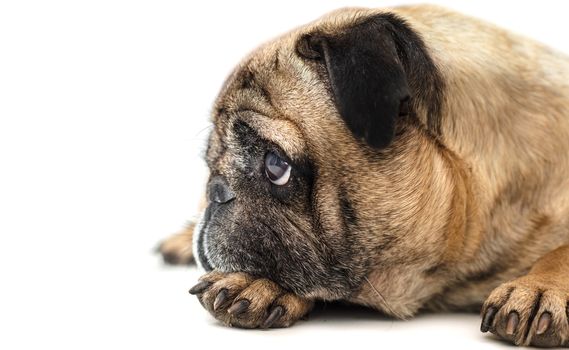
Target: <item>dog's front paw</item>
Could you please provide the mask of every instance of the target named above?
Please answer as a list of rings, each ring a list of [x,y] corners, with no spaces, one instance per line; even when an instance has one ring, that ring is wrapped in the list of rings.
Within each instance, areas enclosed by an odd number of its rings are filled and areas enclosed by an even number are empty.
[[[288,327],[307,314],[313,306],[313,302],[298,296],[283,289],[275,283],[267,279],[254,277],[244,273],[231,273],[227,274],[214,271],[201,277],[200,282],[190,289],[190,293],[197,295],[202,305],[217,319],[227,325],[245,328],[271,328]]]
[[[162,256],[165,263],[175,265],[186,265],[192,263],[194,260],[192,249],[192,240],[195,223],[190,222],[185,229],[180,232],[169,237],[160,244],[157,250]]]
[[[534,276],[526,276],[504,284],[494,290],[486,301],[482,309],[482,320],[481,331],[485,332],[489,331],[516,345],[550,347],[569,345],[569,326],[568,322],[569,316],[569,290],[566,290],[546,281],[541,281]]]

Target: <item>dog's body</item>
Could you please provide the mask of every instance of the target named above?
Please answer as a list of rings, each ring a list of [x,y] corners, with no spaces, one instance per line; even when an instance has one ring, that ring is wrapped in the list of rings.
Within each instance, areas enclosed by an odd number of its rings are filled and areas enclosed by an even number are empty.
[[[518,344],[564,345],[569,338],[569,59],[536,43],[477,20],[434,6],[412,6],[385,10],[347,9],[337,11],[259,48],[241,64],[223,88],[213,113],[215,128],[209,142],[207,158],[212,174],[208,191],[209,205],[195,238],[195,256],[207,270],[214,269],[195,290],[205,307],[221,320],[242,327],[288,326],[308,311],[313,300],[344,300],[372,307],[397,317],[408,318],[423,308],[434,310],[479,310],[484,302],[482,327]],[[262,178],[267,154],[276,154],[292,166],[290,181],[281,186]],[[183,262],[190,261],[191,229],[161,246],[164,254]]]

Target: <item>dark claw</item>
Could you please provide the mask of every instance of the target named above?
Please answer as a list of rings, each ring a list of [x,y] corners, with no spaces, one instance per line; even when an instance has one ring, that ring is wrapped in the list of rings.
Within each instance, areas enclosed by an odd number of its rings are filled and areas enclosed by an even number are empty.
[[[193,295],[202,293],[203,292],[211,285],[211,282],[204,281],[200,281],[189,290],[189,293]]]
[[[508,316],[506,327],[506,334],[509,335],[513,335],[515,332],[518,326],[519,322],[519,315],[516,311],[512,311]]]
[[[484,333],[489,331],[492,325],[495,316],[498,310],[496,307],[492,306],[487,309],[482,321],[480,330]]]
[[[250,301],[245,299],[243,299],[234,303],[227,311],[230,314],[235,316],[240,314],[244,312],[250,305]]]
[[[281,318],[284,313],[284,310],[282,306],[275,306],[271,311],[269,315],[266,320],[262,323],[261,328],[265,328],[263,329],[269,328],[279,319]]]
[[[220,290],[215,299],[213,305],[213,310],[215,311],[227,300],[228,294],[228,290],[224,288]]]
[[[544,312],[540,317],[539,319],[537,328],[536,332],[539,336],[540,335],[546,332],[549,327],[551,323],[552,318],[550,313],[548,312]]]

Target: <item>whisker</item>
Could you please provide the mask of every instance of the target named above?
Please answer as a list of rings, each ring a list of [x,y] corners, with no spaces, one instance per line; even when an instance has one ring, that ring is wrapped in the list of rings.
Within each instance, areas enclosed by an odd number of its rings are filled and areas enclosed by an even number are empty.
[[[392,315],[396,315],[399,313],[397,313],[391,308],[387,302],[387,301],[383,296],[371,283],[367,277],[368,276],[364,276],[365,281],[369,284],[372,289],[377,295],[384,304],[386,308],[390,313]]]
[[[196,138],[200,137],[201,135],[204,131],[212,129],[214,126],[214,125],[210,123],[211,124],[209,124],[197,132],[196,133],[194,136]]]

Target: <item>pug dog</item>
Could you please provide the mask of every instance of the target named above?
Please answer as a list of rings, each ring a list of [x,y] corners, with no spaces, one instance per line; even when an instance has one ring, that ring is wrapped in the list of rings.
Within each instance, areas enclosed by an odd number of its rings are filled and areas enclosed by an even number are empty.
[[[165,241],[160,249],[166,261],[186,264],[194,259],[207,272],[190,291],[215,318],[228,325],[246,328],[288,327],[307,314],[315,301],[341,301],[363,305],[404,320],[421,311],[475,310],[482,312],[481,328],[517,345],[568,346],[569,336],[569,59],[555,50],[475,19],[439,7],[423,5],[384,9],[351,8],[338,10],[259,47],[236,68],[223,86],[212,112],[213,127],[205,156],[210,171],[204,212],[197,225]]]

